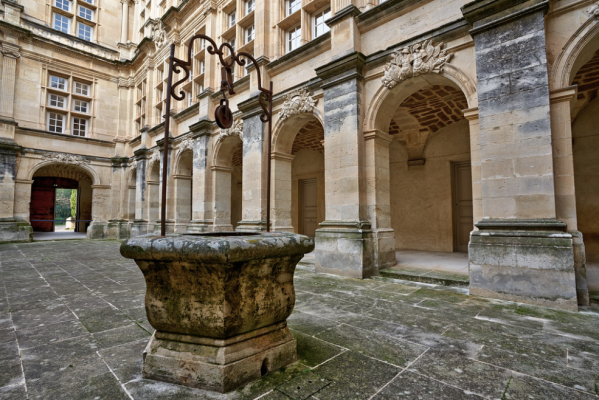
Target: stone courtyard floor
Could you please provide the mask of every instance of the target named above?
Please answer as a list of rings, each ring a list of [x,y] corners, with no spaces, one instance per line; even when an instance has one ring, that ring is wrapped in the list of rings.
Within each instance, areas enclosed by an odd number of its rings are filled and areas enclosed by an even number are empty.
[[[0,245],[0,399],[257,399],[271,400],[296,399],[558,399],[599,399],[599,314],[592,312],[569,313],[467,296],[466,290],[382,279],[357,280],[317,274],[300,268],[295,275],[297,303],[289,322],[298,343],[299,362],[226,395],[141,379],[142,352],[153,330],[146,320],[144,305],[145,282],[135,262],[120,257],[118,241],[87,241],[83,240]]]

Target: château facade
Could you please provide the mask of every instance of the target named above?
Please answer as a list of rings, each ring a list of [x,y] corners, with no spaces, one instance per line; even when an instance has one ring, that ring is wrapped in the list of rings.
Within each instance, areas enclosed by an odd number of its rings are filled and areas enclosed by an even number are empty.
[[[273,229],[316,236],[316,270],[364,279],[396,263],[396,249],[469,253],[471,294],[574,310],[589,303],[585,264],[599,261],[599,74],[599,4],[589,0],[386,0],[130,0],[0,0],[0,242],[30,241],[32,230],[52,231],[51,199],[43,194],[55,187],[76,187],[79,194],[76,229],[91,238],[121,238],[160,231],[161,169],[168,168],[167,232],[258,231],[265,229],[266,163],[272,163],[271,214]],[[197,40],[192,49],[192,71],[182,88],[185,100],[172,102],[169,149],[163,147],[166,88],[170,44],[176,44],[176,58],[187,59],[189,39],[198,32],[256,57],[265,85],[274,82],[272,154],[268,158],[265,126],[261,123],[255,66],[234,68],[235,95],[228,98],[236,120],[231,128],[221,131],[214,122],[214,109],[219,105],[221,74],[218,57],[210,54],[208,42]],[[169,151],[168,166],[162,163],[164,151]]]

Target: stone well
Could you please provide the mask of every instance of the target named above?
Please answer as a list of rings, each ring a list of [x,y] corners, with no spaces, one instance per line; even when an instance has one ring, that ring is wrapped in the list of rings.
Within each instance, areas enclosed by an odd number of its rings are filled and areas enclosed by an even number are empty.
[[[295,299],[293,280],[295,267],[305,253],[313,251],[314,240],[307,236],[281,232],[256,234],[236,232],[219,232],[203,234],[170,235],[166,237],[147,235],[131,238],[122,244],[120,250],[124,257],[134,259],[144,275],[147,287],[145,303],[148,320],[156,330],[144,352],[143,377],[221,392],[226,392],[268,373],[294,362],[297,358],[296,343],[286,324],[286,320],[293,310]]]

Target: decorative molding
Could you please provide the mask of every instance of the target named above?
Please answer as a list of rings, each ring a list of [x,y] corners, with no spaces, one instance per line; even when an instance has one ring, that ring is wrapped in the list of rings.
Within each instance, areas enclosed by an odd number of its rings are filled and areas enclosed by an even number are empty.
[[[43,160],[50,161],[67,164],[85,165],[89,165],[90,161],[86,157],[68,154],[62,153],[45,153],[42,157]]]
[[[239,137],[239,139],[243,141],[243,120],[239,118],[234,122],[232,127],[228,129],[225,130],[221,129],[221,132],[217,138],[216,144],[217,143],[221,142],[226,138],[231,136],[235,136]]]
[[[122,87],[129,88],[134,87],[134,83],[132,78],[123,78],[119,77],[118,80],[118,87]]]
[[[391,89],[404,80],[427,73],[439,73],[443,71],[444,66],[452,57],[453,53],[446,54],[444,42],[433,47],[432,39],[406,47],[401,50],[392,53],[391,59],[384,69],[384,75],[381,79],[384,86]]]
[[[5,42],[1,43],[0,44],[0,51],[4,56],[16,59],[20,57],[21,55],[19,51],[20,50],[20,46],[11,43]]]
[[[587,15],[588,14],[592,17],[596,18],[599,17],[599,2],[595,2],[587,11]]]
[[[180,144],[177,150],[176,156],[177,155],[178,156],[185,151],[189,150],[193,151],[194,143],[194,139],[190,138],[185,138]]]
[[[160,153],[157,149],[156,151],[154,151],[148,161],[148,165],[150,165],[157,161],[160,162]]]
[[[312,113],[317,102],[317,100],[311,97],[309,90],[304,87],[289,93],[286,95],[279,118],[282,122],[290,117],[290,116],[302,113]]]
[[[166,31],[164,25],[160,19],[156,19],[154,20],[150,20],[151,25],[150,30],[150,39],[154,42],[157,52],[166,42]]]

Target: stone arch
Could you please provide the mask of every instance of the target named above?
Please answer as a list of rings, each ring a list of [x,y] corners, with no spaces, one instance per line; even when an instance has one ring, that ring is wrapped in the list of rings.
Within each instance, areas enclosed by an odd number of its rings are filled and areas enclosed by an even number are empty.
[[[214,151],[213,156],[212,165],[216,166],[227,167],[233,167],[233,157],[235,152],[239,150],[239,146],[243,144],[239,136],[233,135],[229,135],[227,136],[219,136],[216,140],[214,147]]]
[[[46,160],[48,161],[43,161],[35,165],[30,171],[28,175],[28,180],[32,180],[34,176],[51,176],[49,175],[38,175],[41,173],[51,173],[46,171],[53,171],[59,174],[63,174],[64,176],[60,175],[60,177],[79,180],[80,179],[88,179],[92,185],[101,185],[99,176],[95,170],[84,163],[76,164],[61,163],[56,161]]]
[[[241,137],[237,133],[226,132],[220,134],[216,139],[214,146],[214,151],[212,160],[212,164],[213,226],[214,231],[228,231],[233,230],[237,227],[237,223],[242,219],[242,192],[243,144]]]
[[[400,104],[413,93],[429,86],[442,85],[452,86],[462,92],[466,98],[468,108],[474,108],[478,106],[478,99],[475,85],[469,77],[459,69],[447,63],[440,74],[432,73],[426,74],[405,80],[393,88],[389,89],[381,84],[374,96],[366,113],[364,124],[364,132],[369,132],[376,130],[387,132],[392,116],[396,109],[398,104]]]
[[[42,192],[50,193],[54,193],[54,189],[50,183],[55,182],[54,187],[62,179],[70,180],[77,182],[75,186],[68,186],[69,189],[77,189],[78,193],[79,210],[76,219],[81,221],[76,222],[75,230],[79,232],[86,232],[86,227],[91,224],[92,220],[94,203],[93,198],[93,185],[100,185],[99,176],[90,167],[85,164],[63,163],[50,160],[39,163],[30,171],[30,179],[34,181],[31,194],[30,212],[32,223],[37,219],[48,219],[37,217],[39,215],[39,207],[47,208],[47,202],[42,201],[40,197],[44,197]],[[45,182],[36,189],[36,182],[40,182],[39,179],[45,180],[54,179],[53,181]],[[51,215],[54,215],[54,200],[52,200]],[[53,224],[48,229],[54,229]]]
[[[324,117],[320,111],[314,107],[312,113],[305,113],[295,114],[285,119],[278,119],[273,128],[272,147],[273,152],[284,153],[291,154],[293,143],[301,128],[307,123],[311,121],[316,120],[324,127]]]
[[[550,72],[549,81],[550,90],[554,90],[570,86],[571,85],[578,70],[590,60],[599,49],[599,20],[594,16],[590,16],[586,22],[569,38],[561,52],[556,59]]]

